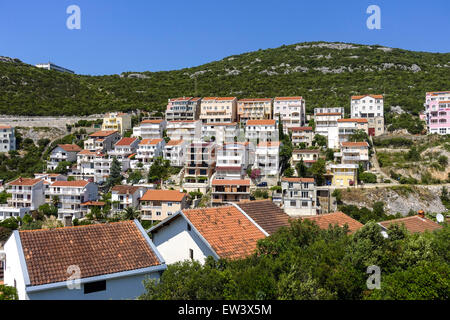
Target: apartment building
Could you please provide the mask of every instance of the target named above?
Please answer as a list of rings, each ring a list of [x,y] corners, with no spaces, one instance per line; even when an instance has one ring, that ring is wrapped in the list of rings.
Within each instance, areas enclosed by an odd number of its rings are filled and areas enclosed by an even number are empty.
[[[57,204],[58,210],[58,218],[62,219],[67,216],[72,216],[72,218],[84,218],[84,213],[82,210],[82,204],[89,201],[94,201],[98,199],[98,188],[96,183],[91,182],[84,180],[77,181],[57,181],[53,183],[45,193],[46,202],[51,202],[55,199],[59,200]]]
[[[63,175],[64,174],[52,173],[34,173],[35,179],[40,179],[44,180],[44,184],[46,184],[50,185],[54,182],[59,181],[67,181],[67,176]]]
[[[165,116],[166,121],[183,120],[197,120],[199,119],[201,104],[201,98],[197,97],[181,97],[183,98],[169,99],[167,104]]]
[[[23,218],[23,216],[33,210],[36,210],[45,203],[44,190],[44,179],[39,179],[23,178],[21,177],[8,184],[8,189],[7,191],[11,196],[5,205],[0,205],[0,221],[12,217],[19,217]]]
[[[293,144],[294,145],[298,146],[302,143],[304,143],[306,147],[308,147],[312,146],[312,144],[314,137],[314,131],[312,127],[292,127],[288,129],[291,134],[291,140]]]
[[[78,145],[72,144],[60,144],[50,152],[50,158],[47,162],[47,170],[55,170],[60,162],[77,162],[77,155],[82,149]]]
[[[314,117],[316,114],[323,113],[340,113],[342,118],[346,117],[345,116],[345,111],[343,107],[322,107],[320,108],[314,108]]]
[[[16,150],[16,146],[15,129],[14,127],[7,125],[0,125],[0,153],[4,152],[8,152],[14,150]]]
[[[305,101],[300,95],[295,97],[275,97],[273,105],[273,118],[278,122],[280,117],[283,125],[283,130],[285,134],[289,134],[288,133],[289,128],[295,127],[299,127],[303,126],[306,122],[306,110],[305,112],[306,105]]]
[[[334,113],[317,113],[315,116],[315,134],[319,134],[326,137],[328,142],[326,147],[334,149],[339,148],[339,139],[338,120],[342,118],[342,114],[338,112]]]
[[[212,181],[212,190],[211,201],[213,206],[219,205],[223,205],[224,203],[233,202],[250,201],[250,179],[233,179],[229,180],[221,179],[216,179]]]
[[[114,157],[121,163],[122,167],[122,171],[127,171],[130,167],[130,157],[136,154],[139,143],[139,139],[132,137],[124,137],[115,144],[114,149],[107,154],[111,157]]]
[[[342,164],[355,164],[359,165],[361,162],[367,171],[369,164],[369,144],[366,142],[341,142],[340,153],[335,153],[335,158],[340,159]]]
[[[255,159],[254,168],[260,169],[262,177],[278,177],[280,167],[280,163],[279,154],[281,144],[280,141],[276,141],[272,142],[261,142],[257,145],[255,153]]]
[[[239,136],[240,131],[238,123],[234,122],[229,123],[207,123],[202,125],[202,137],[203,141],[208,141],[213,140],[216,144],[220,144],[232,142]]]
[[[349,141],[350,136],[354,134],[356,130],[361,130],[365,132],[366,134],[370,134],[369,133],[368,119],[360,118],[353,118],[355,119],[349,118],[351,119],[339,119],[338,122],[338,127],[339,143]]]
[[[185,165],[186,149],[189,143],[187,141],[181,140],[170,140],[164,147],[163,156],[165,160],[169,160],[171,165],[171,166],[178,167],[182,167]]]
[[[283,208],[286,213],[291,216],[311,215],[315,215],[318,213],[316,184],[314,178],[289,178],[283,177],[281,182],[283,202]]]
[[[131,115],[126,113],[113,112],[115,113],[107,113],[103,119],[102,127],[102,131],[118,131],[121,136],[123,136],[124,135],[126,131],[130,130],[132,128],[131,121]]]
[[[279,136],[278,127],[275,119],[271,120],[247,120],[245,128],[245,137],[248,142],[252,142],[256,145],[261,142],[279,141]]]
[[[189,143],[202,140],[202,124],[201,120],[176,120],[167,122],[166,131],[166,135],[172,140],[181,140],[185,141]]]
[[[187,193],[182,192],[177,190],[147,190],[140,200],[141,218],[144,220],[161,221],[188,207],[188,198]]]
[[[351,118],[364,118],[368,120],[369,134],[371,136],[378,136],[384,133],[384,99],[383,95],[363,95],[359,96],[351,96]]]
[[[86,178],[90,178],[94,179],[95,174],[94,161],[95,157],[96,159],[97,154],[103,154],[100,152],[95,152],[87,150],[81,150],[77,155],[77,171],[72,173],[75,174],[79,175],[82,179]]]
[[[210,123],[237,122],[237,97],[206,97],[201,100],[201,107],[200,118],[203,123]]]
[[[302,159],[306,167],[311,167],[312,163],[313,164],[319,159],[320,155],[320,150],[308,149],[294,149],[292,153],[291,164],[295,167]]]
[[[144,169],[148,170],[153,162],[155,158],[162,156],[165,144],[166,144],[164,139],[143,139],[139,144],[137,149],[137,153],[135,157],[137,162],[131,162],[131,167],[134,169],[138,162],[142,164]]]
[[[253,144],[248,142],[230,142],[219,146],[217,152],[216,175],[216,179],[226,179],[230,180],[235,179],[242,179],[245,177],[247,168],[253,166],[255,155],[255,150]]]
[[[273,109],[273,99],[269,98],[261,98],[257,99],[242,99],[237,101],[238,118],[239,122],[245,124],[247,120],[257,120],[272,119]]]
[[[89,135],[88,139],[84,143],[84,150],[107,152],[114,149],[114,145],[121,139],[121,137],[118,131],[99,131]]]
[[[204,193],[209,189],[210,179],[213,173],[215,172],[217,156],[217,145],[213,142],[193,142],[187,146],[186,153],[186,160],[184,174],[184,179],[183,188],[189,191],[195,191],[199,190]]]
[[[161,119],[158,119],[154,120],[143,120],[139,126],[133,128],[133,132],[132,136],[134,137],[138,137],[142,139],[158,139],[163,137],[163,133],[166,128],[167,124],[165,120]]]
[[[330,164],[327,168],[332,176],[331,185],[335,187],[343,187],[356,186],[358,185],[357,180],[357,176],[359,166],[356,164]]]
[[[424,105],[425,107],[425,120],[427,124],[428,134],[438,134],[443,135],[450,134],[450,91],[444,91],[442,92],[427,92]]]
[[[137,209],[139,208],[139,201],[145,192],[145,188],[137,186],[121,185],[116,185],[111,190],[111,194],[112,210],[115,212],[120,212],[124,210],[129,207]]]

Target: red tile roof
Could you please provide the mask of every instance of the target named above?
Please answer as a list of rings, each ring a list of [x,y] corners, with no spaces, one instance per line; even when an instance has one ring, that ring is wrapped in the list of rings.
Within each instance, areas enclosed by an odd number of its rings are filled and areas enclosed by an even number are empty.
[[[383,99],[383,95],[374,95],[370,94],[368,95],[352,96],[351,99],[354,100],[359,100],[368,96],[369,96],[375,99]]]
[[[330,224],[333,226],[337,224],[340,228],[347,224],[351,233],[355,232],[359,229],[363,227],[363,224],[356,220],[350,217],[342,212],[335,212],[333,213],[324,214],[313,216],[309,216],[301,217],[301,219],[305,219],[314,221],[321,229],[328,229]]]
[[[164,140],[162,139],[144,139],[138,144],[141,145],[156,145],[162,142]]]
[[[77,181],[55,181],[52,185],[51,183],[51,187],[84,187],[89,184],[89,182],[84,180],[79,180]]]
[[[183,198],[187,196],[187,193],[181,192],[177,190],[147,190],[147,192],[142,196],[141,201],[163,201],[176,202],[180,202],[184,199]]]
[[[264,119],[266,120],[248,120],[246,123],[247,126],[254,125],[274,125],[276,124],[276,120]]]
[[[257,98],[253,99],[249,98],[244,98],[246,99],[241,99],[237,101],[240,102],[267,102],[272,101],[272,98]]]
[[[331,112],[329,113],[318,113],[314,116],[329,116],[342,115],[342,113],[336,112]]]
[[[271,142],[261,142],[256,146],[259,147],[279,147],[281,143],[280,141],[273,141]]]
[[[39,179],[23,178],[22,178],[21,177],[9,183],[9,185],[16,186],[33,186],[43,180]]]
[[[288,128],[288,130],[293,131],[311,131],[314,129],[311,127],[290,127],[292,128]]]
[[[224,186],[235,185],[250,186],[250,181],[249,179],[245,179],[237,180],[239,179],[234,180],[216,179],[212,181],[212,185],[215,186]]]
[[[295,96],[291,97],[277,97],[275,98],[276,102],[278,100],[300,100],[304,99],[300,96]]]
[[[429,219],[421,217],[417,215],[415,216],[407,217],[398,219],[390,220],[379,222],[380,225],[386,228],[393,224],[404,225],[407,230],[412,233],[422,233],[426,231],[432,231],[443,228],[442,226],[435,222]]]
[[[341,143],[343,147],[369,147],[369,144],[366,142],[343,142]]]
[[[314,149],[295,149],[294,148],[293,153],[320,153],[320,150]]]
[[[140,188],[136,186],[124,185],[115,185],[111,190],[111,191],[115,191],[119,194],[125,194],[129,193],[130,194],[134,194],[137,190],[141,189]]]
[[[82,150],[78,145],[74,144],[58,144],[58,146],[67,152],[78,152]]]
[[[155,124],[159,124],[165,120],[162,119],[157,119],[153,120],[144,120],[140,123],[148,123]]]
[[[100,201],[88,201],[80,204],[83,206],[105,206],[106,202]]]
[[[10,129],[13,128],[9,125],[0,125],[0,129]]]
[[[252,254],[256,250],[257,241],[265,238],[265,234],[241,212],[235,206],[221,206],[223,207],[182,210],[186,217],[205,239],[219,256],[221,258],[237,259],[246,257]]]
[[[115,131],[98,131],[90,135],[90,137],[107,137],[113,134],[119,132],[114,130]]]
[[[344,119],[340,119],[336,120],[340,123],[345,122],[353,122],[364,123],[368,123],[368,120],[363,118],[348,118]]]
[[[68,277],[67,270],[70,265],[77,265],[81,270],[81,278],[85,278],[133,270],[160,265],[161,263],[153,250],[133,220],[123,222],[100,224],[72,227],[26,231],[19,231],[20,238],[31,284],[33,286],[66,281]]]
[[[115,144],[115,146],[129,146],[137,140],[139,139],[135,138],[129,137],[124,137]]]
[[[171,140],[165,145],[168,146],[174,146],[182,144],[185,141],[181,140]]]
[[[314,178],[304,178],[294,177],[292,178],[284,177],[283,176],[282,181],[291,182],[309,183],[313,183],[315,182]]]

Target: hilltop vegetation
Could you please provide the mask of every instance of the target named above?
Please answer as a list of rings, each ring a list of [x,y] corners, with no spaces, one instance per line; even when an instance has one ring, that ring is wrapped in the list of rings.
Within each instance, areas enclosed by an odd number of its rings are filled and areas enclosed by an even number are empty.
[[[371,93],[385,93],[386,113],[390,106],[401,106],[403,110],[416,114],[423,109],[424,92],[435,90],[448,90],[450,86],[450,54],[416,52],[399,49],[351,44],[315,42],[297,44],[236,55],[195,67],[172,71],[135,73],[127,72],[121,75],[93,76],[73,75],[44,70],[14,60],[0,63],[0,114],[29,115],[85,115],[115,110],[126,111],[138,109],[163,111],[168,98],[180,96],[202,96],[273,97],[283,95],[302,95],[307,100],[307,110],[321,106],[345,106],[348,113],[350,96],[354,94]]]

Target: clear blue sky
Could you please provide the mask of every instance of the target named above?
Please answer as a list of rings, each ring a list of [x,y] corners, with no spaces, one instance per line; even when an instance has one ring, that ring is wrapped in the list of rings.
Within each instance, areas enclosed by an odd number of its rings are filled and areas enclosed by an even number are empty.
[[[305,41],[334,41],[381,45],[412,50],[435,52],[450,52],[450,0],[411,1],[407,0],[248,0],[75,0],[16,0],[12,1],[0,0],[0,55],[18,58],[27,63],[33,64],[50,61],[73,70],[80,74],[116,74],[126,71],[151,71],[170,70],[194,66],[220,59],[230,55]],[[81,8],[81,30],[70,30],[66,28],[66,8],[74,3]],[[369,30],[366,26],[367,15],[366,10],[371,3],[381,7],[381,30]]]

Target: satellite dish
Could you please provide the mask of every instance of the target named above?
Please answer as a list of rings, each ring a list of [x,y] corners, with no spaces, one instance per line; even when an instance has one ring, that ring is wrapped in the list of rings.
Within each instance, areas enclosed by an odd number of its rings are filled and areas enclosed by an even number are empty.
[[[438,223],[440,223],[444,222],[444,216],[440,213],[436,215],[436,219]]]
[[[388,238],[388,233],[387,232],[383,230],[382,232],[381,230],[381,233],[384,238]]]

